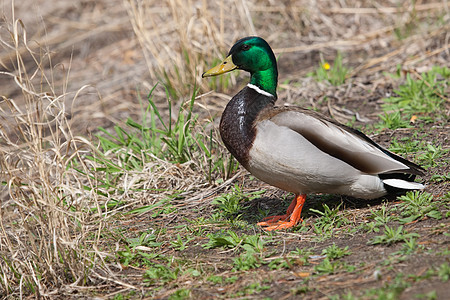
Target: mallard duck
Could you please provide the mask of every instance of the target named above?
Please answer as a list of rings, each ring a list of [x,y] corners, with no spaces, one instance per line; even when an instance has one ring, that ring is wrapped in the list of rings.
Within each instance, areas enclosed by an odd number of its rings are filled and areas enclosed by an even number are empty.
[[[378,198],[393,192],[409,190],[423,189],[424,185],[413,181],[417,175],[423,175],[425,169],[383,148],[359,131],[341,124],[316,112],[299,107],[276,107],[277,93],[276,94],[278,72],[276,59],[270,45],[261,37],[246,37],[235,43],[222,63],[204,73],[203,77],[213,76],[239,69],[251,73],[250,82],[229,101],[220,120],[220,135],[226,147],[242,166],[257,178],[271,185],[296,194],[285,215],[268,217],[258,224],[268,231],[293,227],[301,220],[301,211],[308,193],[338,194],[367,199]]]

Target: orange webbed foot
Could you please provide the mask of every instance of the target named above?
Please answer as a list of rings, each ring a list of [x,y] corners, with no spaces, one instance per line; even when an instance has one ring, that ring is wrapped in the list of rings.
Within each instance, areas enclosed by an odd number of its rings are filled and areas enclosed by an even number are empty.
[[[302,220],[300,216],[303,205],[306,199],[306,195],[304,194],[302,195],[296,195],[290,205],[287,211],[287,215],[272,216],[264,218],[262,222],[256,223],[260,226],[268,226],[263,228],[264,230],[269,231],[284,229],[291,228],[298,224]]]
[[[267,223],[267,227],[263,227],[264,230],[269,231],[285,229],[291,228],[298,224],[303,219],[299,219],[298,221],[293,220],[287,221],[280,221],[276,223],[272,223],[275,225],[270,225],[271,223]],[[264,223],[266,222],[262,222],[260,223]],[[260,224],[259,222],[258,225]],[[265,225],[260,225],[263,226]]]
[[[284,220],[285,221],[289,219],[290,215],[285,214],[285,215],[270,216],[263,218],[262,222],[256,224],[262,226],[270,224],[275,223],[280,220]]]

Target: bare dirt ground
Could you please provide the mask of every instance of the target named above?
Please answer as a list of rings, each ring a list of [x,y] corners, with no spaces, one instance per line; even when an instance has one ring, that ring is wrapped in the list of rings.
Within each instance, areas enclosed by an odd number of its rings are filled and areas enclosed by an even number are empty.
[[[228,88],[211,89],[199,76],[216,58],[221,59],[237,38],[256,34],[262,36],[273,46],[279,63],[278,105],[296,105],[305,106],[361,129],[382,146],[388,147],[394,139],[420,139],[445,150],[449,149],[449,83],[445,92],[444,112],[429,114],[431,121],[418,120],[408,128],[375,130],[372,125],[379,121],[383,102],[405,79],[407,74],[416,79],[433,66],[450,66],[450,9],[446,1],[399,1],[348,1],[344,3],[325,1],[230,1],[222,3],[195,1],[148,1],[145,5],[138,1],[42,1],[22,0],[15,3],[14,17],[9,2],[1,2],[4,21],[0,29],[2,40],[7,40],[14,20],[20,19],[26,29],[29,50],[41,56],[56,93],[66,94],[66,112],[72,133],[92,140],[100,125],[112,133],[114,125],[123,124],[128,117],[138,120],[141,116],[139,97],[143,98],[157,82],[165,82],[160,71],[165,69],[170,76],[179,58],[186,47],[193,49],[191,60],[199,59],[196,66],[177,71],[190,74],[177,77],[186,87],[179,87],[173,117],[183,99],[188,99],[194,81],[201,90],[193,111],[202,119],[211,119],[215,125],[228,99],[247,82],[247,74],[233,74]],[[404,243],[372,245],[369,241],[383,233],[363,229],[373,213],[385,205],[392,213],[400,204],[395,198],[364,201],[333,196],[311,195],[302,214],[305,221],[301,228],[270,234],[253,225],[258,221],[258,210],[269,210],[273,214],[285,211],[291,196],[253,178],[240,168],[232,180],[203,182],[171,202],[176,211],[153,216],[150,212],[136,215],[117,214],[98,221],[86,217],[83,232],[84,247],[96,257],[88,262],[107,266],[79,278],[59,272],[61,280],[37,279],[35,273],[29,276],[41,285],[33,292],[26,292],[29,298],[97,298],[102,299],[167,298],[228,299],[449,299],[450,282],[440,279],[435,270],[449,261],[450,226],[448,197],[450,180],[431,181],[433,175],[448,175],[450,171],[448,150],[434,162],[422,179],[427,184],[426,191],[434,196],[443,217],[439,220],[425,217],[403,225],[407,233],[418,233],[416,250],[406,255],[403,251]],[[148,280],[146,264],[124,264],[117,254],[127,248],[125,242],[153,229],[158,233],[158,254],[173,259],[167,263],[172,268],[201,270],[199,274],[184,270],[173,279]],[[230,229],[240,235],[261,235],[268,239],[260,265],[248,270],[235,270],[235,260],[243,253],[240,247],[206,249],[207,235]],[[242,226],[222,222],[196,225],[192,221],[212,216],[217,208],[210,202],[217,196],[230,192],[236,183],[246,193],[265,189],[261,197],[245,202],[240,218],[248,225]],[[333,86],[306,75],[317,68],[322,60],[332,62],[338,50],[344,55],[343,64],[352,69],[344,85]],[[8,252],[16,207],[5,176],[1,197],[2,233],[0,254],[4,258],[14,255]],[[318,215],[309,209],[322,209],[323,203],[338,210],[338,215],[351,221],[338,227],[329,237],[323,238],[315,231]],[[334,244],[341,248],[348,247],[352,253],[340,259],[333,272],[322,272],[315,268],[323,263],[322,250]],[[19,106],[25,102],[21,89],[10,76],[0,76],[0,92],[3,97],[14,99]],[[0,291],[6,300],[22,297],[23,284],[17,279],[4,275]],[[4,46],[0,54],[0,71],[15,73],[16,52]],[[122,197],[127,209],[154,202],[164,196],[130,194],[130,198]],[[155,101],[166,120],[169,116],[165,91],[161,83],[154,91]],[[307,262],[299,257],[290,260],[287,255],[298,248],[310,251]],[[190,174],[185,178],[194,181],[202,176],[201,172],[182,173],[183,166],[175,166],[174,174]],[[35,63],[23,46],[24,64],[32,69]],[[185,248],[173,246],[177,236],[189,242]],[[286,262],[284,266],[275,269],[268,263],[279,259]],[[413,151],[406,157],[414,161],[421,153]],[[179,187],[180,175],[167,184]],[[173,7],[189,7],[185,16]],[[14,129],[0,123],[0,129],[7,133]],[[389,76],[398,72],[402,75],[397,80]],[[136,12],[132,3],[144,5]],[[1,143],[4,156],[9,146]],[[399,221],[391,221],[389,225],[399,227]],[[3,263],[2,272],[11,272]],[[48,92],[50,88],[44,86],[40,92]],[[10,117],[2,113],[2,121]]]

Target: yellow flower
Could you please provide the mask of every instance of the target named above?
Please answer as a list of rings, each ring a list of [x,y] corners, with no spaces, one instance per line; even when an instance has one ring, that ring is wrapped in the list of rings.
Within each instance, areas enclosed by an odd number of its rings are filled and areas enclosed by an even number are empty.
[[[330,65],[330,64],[326,62],[322,64],[322,66],[325,70],[329,70],[331,66]]]

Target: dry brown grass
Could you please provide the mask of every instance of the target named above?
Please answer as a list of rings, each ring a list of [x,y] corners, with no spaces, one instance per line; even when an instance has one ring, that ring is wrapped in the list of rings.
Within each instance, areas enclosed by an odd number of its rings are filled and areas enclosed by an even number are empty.
[[[98,215],[89,213],[88,208],[99,201],[95,194],[86,192],[85,186],[93,187],[96,183],[89,178],[80,175],[73,165],[77,161],[77,169],[85,172],[88,168],[81,156],[93,146],[84,138],[73,135],[67,113],[66,103],[75,100],[82,89],[74,92],[69,92],[66,85],[58,87],[53,84],[53,74],[47,70],[54,70],[51,61],[51,54],[45,51],[38,53],[30,49],[28,38],[22,24],[18,19],[7,28],[11,38],[1,40],[4,49],[11,51],[15,54],[13,58],[14,72],[2,72],[2,76],[9,78],[9,82],[14,83],[22,93],[19,102],[3,95],[0,104],[0,110],[2,122],[0,134],[0,159],[2,188],[1,193],[3,199],[0,213],[1,233],[1,285],[4,293],[14,293],[20,291],[21,295],[33,294],[40,295],[50,295],[62,286],[69,283],[82,284],[91,281],[90,271],[96,264],[96,259],[91,247],[96,245],[96,239],[92,236],[102,225]]]
[[[72,92],[67,89],[68,82],[63,82],[64,86],[58,88],[52,80],[55,72],[65,72],[61,77],[69,78],[70,70],[58,70],[52,65],[51,52],[35,53],[30,47],[24,26],[18,19],[9,29],[11,40],[0,40],[6,49],[14,49],[14,72],[1,72],[23,92],[18,98],[20,103],[3,95],[0,105],[1,120],[0,135],[1,140],[0,159],[2,186],[1,195],[3,200],[0,208],[1,242],[0,282],[3,292],[23,295],[32,294],[49,297],[61,293],[60,289],[74,289],[78,286],[95,284],[99,279],[121,284],[103,261],[104,257],[115,256],[111,253],[99,253],[98,244],[105,222],[120,211],[135,206],[153,204],[167,195],[164,191],[182,191],[185,197],[205,186],[203,174],[194,172],[188,165],[174,165],[156,158],[138,172],[129,172],[115,184],[116,189],[101,188],[101,181],[106,179],[104,173],[94,171],[100,166],[93,160],[86,159],[86,155],[96,155],[96,146],[84,137],[73,135],[72,123],[67,114],[67,104],[76,102],[78,96],[84,92],[85,86]],[[107,203],[113,199],[120,201],[124,199],[127,204],[119,209],[108,210]],[[106,153],[105,157],[116,163],[121,153]]]
[[[209,64],[217,60],[228,47],[229,41],[233,41],[247,33],[242,29],[246,27],[253,28],[253,24],[249,15],[245,1],[230,1],[230,3],[205,1],[197,2],[182,0],[172,0],[162,2],[156,6],[154,2],[124,1],[136,36],[143,50],[150,76],[162,80],[169,87],[173,89],[180,95],[187,95],[192,92],[193,86],[198,85],[207,90],[207,83],[201,79],[201,74],[207,69]]]
[[[354,74],[378,80],[377,74],[383,71],[393,72],[399,62],[406,68],[426,67],[431,64],[449,65],[449,18],[447,2],[418,2],[414,6],[408,0],[399,6],[396,1],[347,1],[347,7],[327,1],[246,1],[232,0],[223,2],[175,0],[159,1],[99,1],[74,3],[70,1],[46,1],[39,3],[29,0],[18,3],[5,4],[5,17],[0,30],[0,86],[1,90],[0,111],[0,293],[14,298],[30,295],[48,298],[94,291],[103,295],[123,289],[146,289],[142,281],[122,277],[122,267],[115,257],[120,243],[110,245],[105,235],[119,227],[114,221],[130,209],[154,204],[177,191],[181,191],[182,200],[173,203],[179,207],[191,207],[210,202],[208,197],[230,185],[236,177],[216,187],[208,184],[203,174],[188,165],[175,165],[155,158],[138,171],[128,171],[115,178],[114,187],[103,185],[107,174],[96,169],[102,165],[87,155],[119,163],[122,149],[116,153],[99,154],[92,138],[86,137],[100,125],[108,128],[130,116],[139,116],[136,86],[140,86],[144,95],[157,81],[161,81],[183,97],[191,94],[194,86],[208,92],[210,83],[200,78],[202,72],[223,56],[236,39],[251,34],[263,35],[274,47],[276,53],[280,55],[281,81],[288,80],[296,84],[283,84],[279,97],[289,104],[307,98],[313,106],[328,93],[344,99],[350,95],[349,90],[366,91],[361,81],[332,90],[303,76],[318,65],[319,51],[327,59],[332,59],[338,49],[347,54],[345,63],[354,67]],[[228,96],[216,92],[198,99],[196,110],[202,117],[211,118],[221,111]],[[165,90],[161,87],[155,91],[156,102],[165,106]],[[123,206],[109,208],[110,201],[123,201]],[[237,74],[229,79],[235,84]],[[142,226],[152,227],[151,222]]]

